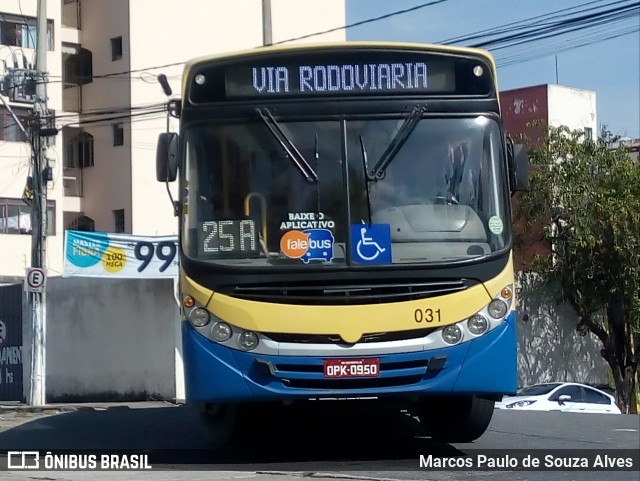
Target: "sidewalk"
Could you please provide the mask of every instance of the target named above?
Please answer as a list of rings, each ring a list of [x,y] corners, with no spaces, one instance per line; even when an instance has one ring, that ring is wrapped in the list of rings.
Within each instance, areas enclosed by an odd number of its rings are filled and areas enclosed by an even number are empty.
[[[43,406],[34,406],[23,403],[12,401],[0,401],[0,415],[10,413],[15,413],[15,415],[45,414],[57,414],[67,412],[73,412],[85,410],[99,411],[115,409],[143,409],[163,407],[177,407],[182,405],[166,401],[148,401],[126,402],[98,402],[76,403],[50,403]]]

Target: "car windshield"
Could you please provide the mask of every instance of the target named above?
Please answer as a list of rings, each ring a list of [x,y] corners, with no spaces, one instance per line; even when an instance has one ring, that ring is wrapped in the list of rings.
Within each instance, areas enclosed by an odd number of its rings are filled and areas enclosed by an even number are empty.
[[[560,383],[548,383],[546,384],[541,384],[525,387],[517,391],[516,396],[534,396],[547,394],[560,385]]]
[[[411,129],[405,128],[398,148],[398,131],[407,125],[407,114],[393,119],[343,120],[292,122],[281,119],[274,123],[266,119],[244,124],[201,123],[188,125],[184,133],[184,160],[181,196],[183,219],[183,250],[190,258],[233,265],[271,266],[276,265],[324,266],[361,264],[442,263],[481,257],[505,249],[510,239],[502,139],[497,122],[487,117],[461,118],[414,118]],[[378,177],[367,175],[382,158],[386,162]],[[387,154],[391,143],[397,144],[392,155]]]

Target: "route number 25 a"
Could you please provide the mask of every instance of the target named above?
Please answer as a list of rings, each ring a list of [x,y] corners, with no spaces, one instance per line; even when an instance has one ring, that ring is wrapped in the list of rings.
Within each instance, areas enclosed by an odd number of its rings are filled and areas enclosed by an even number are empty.
[[[440,309],[434,309],[428,308],[426,309],[416,309],[414,312],[414,319],[416,323],[423,323],[421,322],[430,323],[441,323],[441,313]]]

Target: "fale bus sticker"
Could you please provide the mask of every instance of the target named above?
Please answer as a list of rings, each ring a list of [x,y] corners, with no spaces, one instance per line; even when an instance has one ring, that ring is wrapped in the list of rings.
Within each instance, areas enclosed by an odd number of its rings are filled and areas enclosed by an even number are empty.
[[[333,245],[335,240],[331,231],[327,229],[307,229],[303,230],[292,230],[285,233],[280,240],[280,248],[284,255],[290,258],[298,258],[307,263],[312,260],[323,260],[327,262],[331,262],[333,257]]]

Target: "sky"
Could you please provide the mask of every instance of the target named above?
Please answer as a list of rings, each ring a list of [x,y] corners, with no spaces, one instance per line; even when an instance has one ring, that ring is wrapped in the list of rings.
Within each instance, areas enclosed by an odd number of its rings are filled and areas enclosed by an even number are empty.
[[[633,18],[606,26],[572,33],[550,40],[535,41],[522,46],[493,51],[488,48],[496,59],[499,90],[507,90],[536,85],[557,83],[564,86],[596,92],[598,127],[606,126],[613,134],[636,139],[640,138],[640,35],[636,27],[640,26],[640,15],[636,14]],[[446,0],[439,4],[360,26],[348,28],[346,32],[347,41],[400,41],[424,43],[440,43],[449,39],[518,21],[525,21],[539,15],[586,4],[588,0]],[[427,0],[346,0],[346,23],[350,24],[431,2]],[[558,51],[581,40],[594,41],[603,36],[622,32],[629,29],[637,31],[623,36],[564,51]],[[535,59],[506,65],[511,61],[538,54],[545,55]],[[608,4],[613,0],[605,0],[591,5]],[[556,83],[556,55],[558,80]]]

